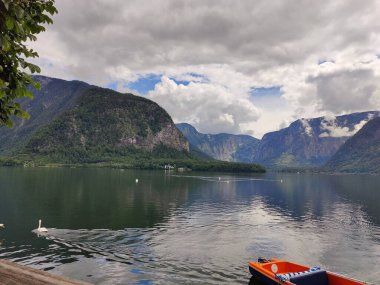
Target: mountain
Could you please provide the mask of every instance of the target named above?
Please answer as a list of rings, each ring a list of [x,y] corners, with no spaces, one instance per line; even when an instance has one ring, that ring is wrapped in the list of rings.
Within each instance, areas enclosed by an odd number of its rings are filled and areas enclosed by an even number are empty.
[[[261,140],[256,139],[250,136],[244,135],[219,134],[213,135],[200,133],[192,126],[188,124],[177,124],[177,126],[189,141],[191,147],[196,148],[214,158],[227,161],[235,161],[251,163],[258,163],[270,168],[278,169],[283,168],[314,167],[318,167],[324,165],[348,139],[358,131],[369,120],[380,116],[380,112],[376,111],[369,111],[333,117],[321,117],[309,119],[300,119],[293,122],[289,126],[278,131],[272,132],[265,134]]]
[[[0,127],[0,155],[9,154],[16,149],[20,148],[40,127],[45,125],[52,120],[67,110],[71,108],[76,104],[76,100],[87,90],[92,87],[89,84],[78,81],[69,81],[41,76],[34,76],[34,80],[39,82],[42,85],[40,90],[31,89],[34,95],[33,101],[28,98],[22,98],[19,102],[30,115],[30,120],[22,120],[15,117],[15,123],[13,128]]]
[[[179,123],[181,124],[176,124],[177,128],[181,131],[190,143],[190,148],[197,149],[211,157],[218,160],[244,162],[249,163],[253,162],[252,158],[254,155],[259,142],[259,140],[253,137],[246,135],[235,135],[223,133],[219,134],[207,134],[199,133],[192,125],[185,123]]]
[[[345,142],[326,164],[325,169],[329,171],[340,172],[349,172],[354,173],[367,172],[380,173],[380,118],[376,118],[371,120],[363,126],[363,128]]]
[[[380,116],[380,112],[375,111],[349,114],[335,117],[322,117],[310,119],[301,119],[294,122],[288,127],[277,131],[268,133],[264,135],[256,151],[252,161],[259,163],[272,168],[311,167],[320,166],[327,162],[344,143],[370,119]]]
[[[106,157],[111,158],[144,156],[167,157],[187,157],[189,149],[188,143],[182,134],[175,126],[167,112],[154,102],[132,94],[122,94],[115,91],[94,86],[78,81],[67,81],[39,76],[34,78],[42,85],[41,91],[33,90],[35,100],[22,100],[21,104],[31,114],[31,119],[27,121],[17,120],[13,129],[0,128],[0,135],[1,153],[6,154],[13,152],[42,157],[49,157],[52,161],[73,162],[94,162]]]

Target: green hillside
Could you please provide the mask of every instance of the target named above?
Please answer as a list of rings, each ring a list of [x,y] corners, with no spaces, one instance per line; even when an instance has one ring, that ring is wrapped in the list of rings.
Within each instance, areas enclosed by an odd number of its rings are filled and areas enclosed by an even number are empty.
[[[38,156],[46,156],[55,161],[71,163],[80,162],[93,162],[118,159],[121,157],[132,158],[140,157],[150,153],[159,157],[166,156],[176,158],[185,157],[189,150],[187,141],[175,127],[169,115],[155,103],[144,98],[129,94],[123,94],[107,89],[93,87],[86,90],[78,100],[73,108],[67,111],[34,134],[21,152]]]

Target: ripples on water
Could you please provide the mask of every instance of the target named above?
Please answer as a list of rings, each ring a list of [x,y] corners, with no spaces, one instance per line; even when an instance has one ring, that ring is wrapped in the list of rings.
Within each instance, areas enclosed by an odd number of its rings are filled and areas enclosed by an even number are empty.
[[[250,282],[247,262],[260,256],[277,257],[312,266],[317,265],[333,271],[376,283],[380,280],[380,216],[378,208],[379,196],[375,187],[379,181],[378,177],[368,176],[362,182],[361,177],[284,175],[271,175],[251,177],[233,176],[165,176],[160,172],[120,172],[113,170],[36,170],[31,174],[26,170],[18,170],[13,177],[12,169],[0,169],[0,178],[4,188],[0,189],[0,222],[6,223],[7,229],[1,233],[0,257],[81,280],[102,284],[246,284]],[[48,234],[38,237],[29,231],[41,215],[45,226],[55,225],[57,229],[49,228]],[[140,181],[139,185],[134,183],[136,176]]]

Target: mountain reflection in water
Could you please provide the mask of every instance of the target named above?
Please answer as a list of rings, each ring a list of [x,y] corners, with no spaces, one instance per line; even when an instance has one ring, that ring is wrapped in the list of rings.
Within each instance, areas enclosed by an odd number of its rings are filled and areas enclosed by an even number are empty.
[[[380,177],[367,175],[339,175],[269,174],[248,176],[236,175],[193,173],[172,176],[171,172],[97,169],[0,168],[0,222],[5,224],[6,228],[0,232],[0,257],[69,277],[100,284],[256,284],[248,270],[248,261],[256,260],[258,256],[275,257],[310,266],[316,266],[378,284],[380,280],[380,200]],[[49,231],[47,235],[38,237],[30,231],[36,228],[40,217]]]

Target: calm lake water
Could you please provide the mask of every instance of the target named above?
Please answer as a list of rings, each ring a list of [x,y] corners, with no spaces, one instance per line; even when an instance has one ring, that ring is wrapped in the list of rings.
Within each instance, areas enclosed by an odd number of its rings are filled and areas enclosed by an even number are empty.
[[[108,169],[44,169],[0,168],[0,222],[5,224],[6,228],[0,231],[0,257],[69,277],[99,284],[248,284],[250,280],[247,263],[261,256],[282,258],[306,265],[321,267],[366,281],[380,284],[380,177],[360,175],[324,175],[270,174],[249,176],[202,173],[188,173],[176,175],[162,171],[124,171]],[[45,236],[38,236],[31,231],[37,227],[39,217],[50,232]]]

